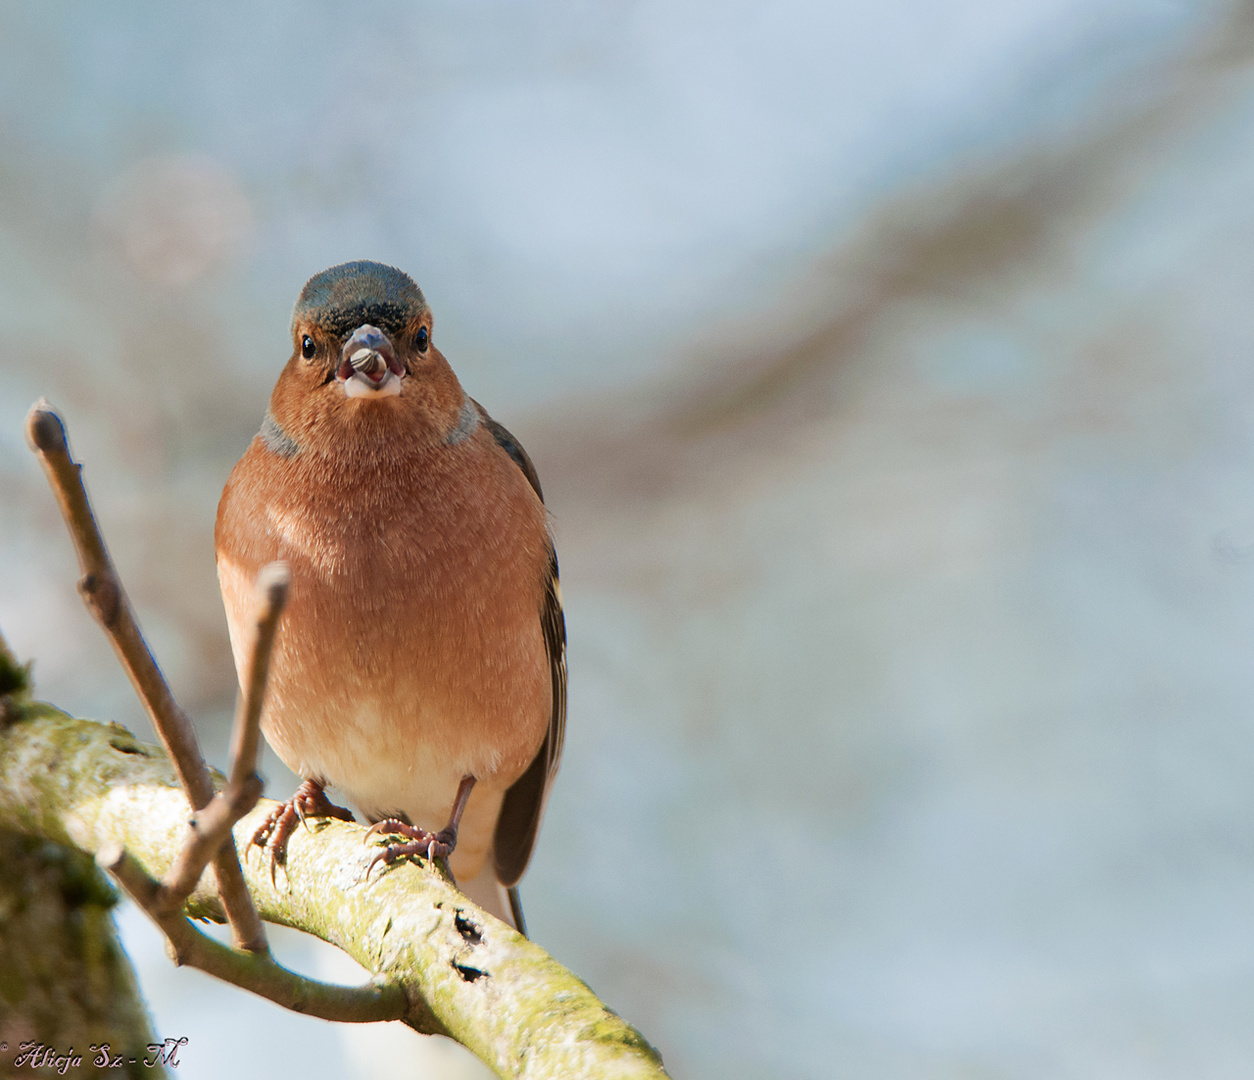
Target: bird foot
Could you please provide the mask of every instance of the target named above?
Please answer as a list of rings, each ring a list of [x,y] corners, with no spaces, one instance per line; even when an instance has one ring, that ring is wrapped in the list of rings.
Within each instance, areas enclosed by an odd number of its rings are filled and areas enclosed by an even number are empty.
[[[277,865],[285,864],[288,840],[299,824],[305,824],[307,817],[330,817],[350,822],[355,821],[351,811],[330,802],[319,782],[306,779],[298,788],[291,798],[275,807],[256,830],[249,843],[249,848],[255,845],[269,851],[271,880],[275,881]]]
[[[377,833],[393,834],[409,838],[407,843],[388,843],[370,862],[366,869],[367,878],[376,863],[381,861],[390,866],[400,857],[415,855],[432,860],[448,857],[455,849],[457,837],[457,827],[449,826],[437,832],[431,832],[396,819],[386,819],[373,824],[365,835],[364,840]]]

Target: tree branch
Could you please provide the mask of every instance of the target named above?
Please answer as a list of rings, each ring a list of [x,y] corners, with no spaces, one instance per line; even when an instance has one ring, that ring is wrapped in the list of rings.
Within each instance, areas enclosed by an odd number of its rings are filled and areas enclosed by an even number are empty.
[[[264,785],[255,768],[259,739],[259,719],[271,648],[287,592],[289,576],[285,565],[276,563],[264,568],[255,587],[252,629],[245,670],[249,673],[245,691],[241,694],[233,732],[232,776],[224,791],[215,794],[204,811],[194,814],[185,839],[163,881],[157,881],[117,843],[107,841],[95,856],[99,866],[111,872],[133,900],[164,932],[175,964],[195,967],[241,988],[248,989],[284,1007],[328,1020],[365,1022],[401,1019],[406,1009],[406,996],[399,985],[380,980],[366,987],[341,987],[307,978],[278,965],[268,951],[231,949],[196,929],[181,912],[208,863],[230,835],[233,825],[256,805]],[[20,669],[0,634],[0,704],[15,723],[30,707],[26,669]],[[124,744],[111,740],[112,747],[128,752]]]
[[[325,1019],[346,1022],[372,1022],[402,1019],[408,1004],[400,984],[380,980],[366,987],[345,987],[325,983],[296,974],[274,961],[270,955],[229,948],[195,928],[178,910],[161,912],[163,885],[147,874],[141,865],[118,844],[107,844],[97,853],[96,862],[115,876],[132,900],[151,915],[169,942],[175,964],[194,967],[231,984],[253,992],[291,1010]]]
[[[545,1078],[608,1076],[654,1080],[666,1076],[655,1050],[631,1027],[604,1006],[582,982],[535,945],[477,907],[428,864],[403,861],[366,880],[363,870],[374,849],[363,845],[364,826],[331,820],[317,829],[297,829],[289,846],[286,873],[272,883],[263,857],[246,861],[244,870],[257,907],[266,919],[310,932],[342,949],[381,980],[367,990],[390,1003],[388,984],[398,985],[404,996],[403,1021],[419,1032],[447,1034],[464,1044],[504,1077]],[[49,706],[15,698],[16,721],[0,734],[0,826],[36,835],[95,854],[111,844],[124,846],[150,879],[165,874],[179,853],[187,806],[168,761],[158,748],[141,744],[123,727],[73,719]],[[272,961],[262,956],[254,966],[222,957],[219,975],[262,994]],[[190,916],[222,918],[221,899],[207,874],[189,897]],[[246,838],[274,804],[266,799],[237,825]],[[219,952],[205,962],[219,963]]]
[[[130,961],[122,947],[110,911],[119,898],[114,887],[84,853],[33,837],[0,830],[0,954],[0,1075],[13,1078],[28,1072],[79,1078],[104,1075],[161,1080],[169,1076],[151,1050],[156,1044]],[[116,1072],[100,1072],[96,1066],[104,1058],[150,1062],[150,1067],[121,1066]]]

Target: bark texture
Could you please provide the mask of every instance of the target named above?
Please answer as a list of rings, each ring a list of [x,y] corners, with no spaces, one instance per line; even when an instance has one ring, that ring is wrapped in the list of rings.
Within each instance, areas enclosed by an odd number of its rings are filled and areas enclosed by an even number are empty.
[[[162,1077],[166,1075],[150,1046],[155,1042],[130,964],[119,943],[110,911],[118,895],[88,854],[38,837],[0,830],[0,1076],[35,1074],[93,1077],[100,1075],[101,1054],[122,1062],[103,1075],[130,1077]]]

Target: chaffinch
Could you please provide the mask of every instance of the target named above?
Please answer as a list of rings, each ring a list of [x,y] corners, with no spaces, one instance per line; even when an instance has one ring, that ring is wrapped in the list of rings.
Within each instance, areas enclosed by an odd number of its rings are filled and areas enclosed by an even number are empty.
[[[380,854],[389,864],[401,855],[448,856],[450,869],[470,897],[523,930],[516,886],[529,860],[562,747],[566,696],[565,633],[557,564],[536,469],[517,440],[466,393],[432,339],[432,316],[422,292],[405,272],[363,260],[332,267],[307,281],[292,316],[293,353],[279,377],[259,432],[229,477],[218,510],[215,532],[218,572],[238,671],[253,582],[262,565],[281,558],[291,567],[290,597],[274,653],[261,726],[270,746],[304,782],[259,828],[253,841],[270,850],[272,871],[297,821],[310,814],[353,818],[323,793],[334,785],[381,831],[401,835]]]

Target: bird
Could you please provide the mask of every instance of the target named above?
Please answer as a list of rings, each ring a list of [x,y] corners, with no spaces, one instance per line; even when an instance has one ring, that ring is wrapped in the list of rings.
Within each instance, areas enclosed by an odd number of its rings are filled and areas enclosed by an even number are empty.
[[[529,862],[562,752],[566,718],[566,631],[553,535],[536,468],[519,441],[466,392],[432,338],[432,310],[414,279],[396,267],[358,260],[328,268],[307,280],[292,311],[292,352],[278,378],[259,429],[226,481],[215,523],[216,564],[236,667],[242,678],[249,606],[256,573],[272,560],[288,563],[290,595],[272,658],[260,728],[272,749],[302,781],[293,795],[269,814],[251,840],[270,855],[271,874],[285,861],[287,840],[300,821],[320,816],[354,819],[325,794],[333,787],[389,840],[370,866],[408,856],[443,858],[464,894],[525,934],[517,884]]]

